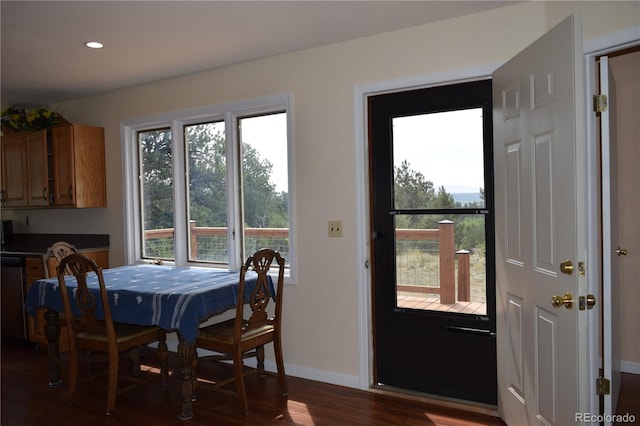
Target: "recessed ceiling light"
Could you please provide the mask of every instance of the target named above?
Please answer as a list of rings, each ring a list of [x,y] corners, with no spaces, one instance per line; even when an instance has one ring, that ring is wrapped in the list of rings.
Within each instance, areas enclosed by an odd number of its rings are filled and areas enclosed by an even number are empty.
[[[85,45],[90,48],[94,49],[98,49],[103,48],[103,44],[99,42],[95,41],[87,41],[89,42],[85,42]]]

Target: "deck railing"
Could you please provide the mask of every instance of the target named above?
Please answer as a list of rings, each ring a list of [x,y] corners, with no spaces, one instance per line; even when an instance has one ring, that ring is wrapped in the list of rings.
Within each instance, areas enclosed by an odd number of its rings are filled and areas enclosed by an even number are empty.
[[[190,258],[203,261],[222,262],[228,262],[228,246],[227,242],[228,228],[224,227],[198,227],[193,220],[190,224]],[[248,253],[252,253],[263,247],[270,247],[279,251],[288,263],[289,255],[289,247],[288,240],[289,232],[288,228],[244,228],[245,249]],[[174,257],[174,228],[165,228],[145,231],[145,252],[148,257],[169,259]]]
[[[396,241],[433,241],[437,243],[437,252],[439,257],[437,286],[429,286],[410,284],[397,284],[397,290],[406,292],[440,294],[440,304],[452,304],[456,302],[456,256],[457,258],[457,282],[458,286],[457,301],[470,301],[470,250],[455,250],[455,222],[448,220],[439,221],[439,229],[396,229]]]
[[[418,285],[400,282],[397,286],[398,291],[418,293],[439,294],[441,304],[451,304],[456,302],[456,280],[457,282],[457,301],[470,301],[470,250],[455,250],[455,224],[451,220],[440,221],[438,229],[396,229],[396,242],[415,243],[414,250],[431,251],[438,254],[438,264],[434,269],[438,269],[438,276],[433,280],[436,285]],[[228,229],[224,227],[197,227],[195,222],[191,222],[190,227],[191,238],[190,255],[192,259],[227,262],[227,237]],[[289,254],[288,237],[289,233],[287,228],[245,228],[245,245],[247,252],[253,252],[264,246],[269,246],[279,251],[286,260]],[[147,255],[151,257],[173,258],[173,250],[174,228],[145,230],[145,241],[147,245]],[[433,241],[436,249],[419,248],[420,242]],[[153,248],[149,243],[154,241]]]

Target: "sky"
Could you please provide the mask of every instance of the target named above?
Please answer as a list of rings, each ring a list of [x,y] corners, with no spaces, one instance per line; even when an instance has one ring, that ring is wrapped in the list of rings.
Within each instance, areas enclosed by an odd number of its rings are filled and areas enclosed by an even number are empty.
[[[482,109],[473,109],[393,118],[393,141],[394,165],[398,166],[406,159],[413,170],[421,172],[427,180],[432,180],[436,189],[443,185],[448,193],[471,192],[477,193],[484,183],[483,155]]]
[[[269,160],[273,166],[272,175],[272,181],[276,186],[276,191],[281,191],[288,192],[287,144],[287,134],[286,113],[268,115],[255,117],[242,120],[242,136],[243,142],[248,143],[260,152],[261,158]]]
[[[393,120],[394,165],[398,166],[406,159],[413,170],[421,172],[427,179],[432,181],[436,189],[443,185],[448,193],[478,193],[484,182],[483,159],[482,110],[479,108],[395,118]],[[276,190],[288,192],[287,175],[287,164],[286,113],[244,119],[242,123],[242,140],[260,151],[261,157],[269,160],[273,166],[272,181],[276,186]]]

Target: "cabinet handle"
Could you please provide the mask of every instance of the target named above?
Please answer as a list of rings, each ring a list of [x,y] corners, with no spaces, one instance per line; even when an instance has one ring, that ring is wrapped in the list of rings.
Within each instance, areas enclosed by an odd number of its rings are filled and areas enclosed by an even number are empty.
[[[70,185],[68,189],[68,195],[71,200],[73,200],[72,191],[72,186]]]
[[[42,192],[42,197],[44,201],[47,201],[47,195],[46,197],[47,188],[45,187]]]
[[[0,201],[4,203],[6,200],[6,192],[3,188],[0,192]]]

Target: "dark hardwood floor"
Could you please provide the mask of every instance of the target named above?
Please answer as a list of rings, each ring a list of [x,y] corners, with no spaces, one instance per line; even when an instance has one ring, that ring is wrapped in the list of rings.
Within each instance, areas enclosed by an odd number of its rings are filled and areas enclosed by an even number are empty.
[[[626,373],[622,373],[621,382],[621,392],[618,401],[616,413],[622,417],[619,419],[624,421],[613,423],[617,425],[629,424],[628,418],[632,416],[635,420],[634,424],[640,424],[640,375]],[[626,419],[624,415],[629,415]]]
[[[178,421],[177,416],[180,409],[180,387],[177,377],[171,375],[168,392],[163,391],[158,374],[154,369],[157,365],[156,352],[150,348],[142,357],[144,373],[150,380],[145,386],[118,396],[115,415],[108,417],[104,415],[106,392],[106,376],[79,386],[77,404],[67,407],[67,388],[49,389],[46,383],[46,352],[34,350],[34,345],[14,342],[2,342],[0,355],[1,367],[1,385],[0,422],[1,426],[60,425],[220,425],[226,426],[252,425],[302,425],[325,426],[354,425],[379,426],[400,425],[505,426],[500,419],[490,415],[459,410],[417,400],[363,391],[288,376],[289,396],[286,400],[279,395],[277,381],[272,378],[248,377],[246,381],[250,412],[246,417],[242,415],[236,399],[212,390],[202,383],[197,389],[197,399],[194,403],[194,419]],[[640,424],[640,375],[623,374],[623,387],[618,406],[618,414],[631,413]],[[208,379],[216,379],[230,374],[230,367],[209,362],[201,364],[201,377]],[[177,358],[173,353],[170,360],[170,368],[177,367]],[[66,363],[62,362],[62,378],[67,376]],[[121,365],[124,372],[128,366],[125,359]]]
[[[106,378],[100,378],[79,386],[77,404],[67,407],[67,388],[49,389],[46,383],[46,352],[34,350],[32,345],[3,342],[1,350],[1,426],[49,425],[224,425],[312,425],[316,426],[361,425],[383,426],[396,425],[440,425],[461,426],[484,425],[505,425],[499,418],[481,413],[475,413],[437,406],[429,403],[322,383],[288,376],[289,396],[286,400],[279,395],[277,381],[271,377],[261,378],[252,375],[246,379],[250,413],[246,416],[242,415],[236,399],[212,390],[203,384],[197,387],[197,399],[194,403],[194,417],[190,420],[178,420],[177,415],[180,410],[180,387],[177,377],[171,376],[168,393],[163,391],[158,375],[152,371],[143,372],[151,378],[149,384],[118,396],[115,415],[109,417],[105,416]],[[230,372],[229,366],[215,366],[211,363],[202,363],[201,376],[214,378]],[[145,365],[157,366],[155,351],[150,349],[141,359]],[[170,368],[177,367],[177,358],[172,354]],[[62,378],[67,376],[66,363],[62,363]]]

